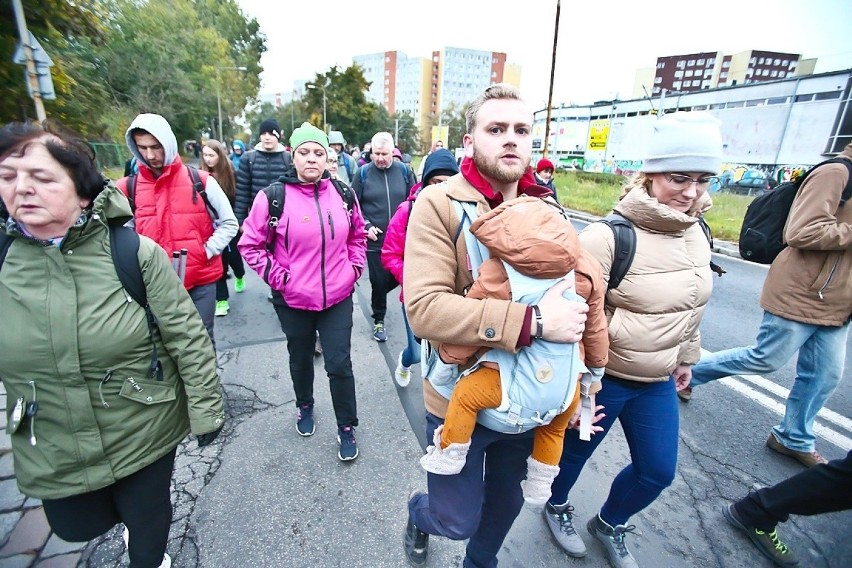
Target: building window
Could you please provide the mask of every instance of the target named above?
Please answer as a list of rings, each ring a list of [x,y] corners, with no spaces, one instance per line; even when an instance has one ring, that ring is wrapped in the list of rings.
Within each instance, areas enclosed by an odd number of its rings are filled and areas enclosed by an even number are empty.
[[[728,73],[726,72],[721,72],[720,75],[720,79],[726,79],[728,75]]]
[[[820,100],[825,100],[838,99],[841,95],[841,91],[837,91],[818,93],[815,96],[815,100],[819,101]]]
[[[715,58],[712,58],[707,60],[707,66],[710,67],[714,66],[715,64]]]
[[[782,63],[782,66],[788,66],[790,62],[790,61],[785,59]]]
[[[656,86],[653,89],[653,94],[657,94],[660,93],[661,89],[660,87]]]
[[[807,94],[805,95],[797,95],[795,98],[795,102],[809,102],[813,100],[813,94]]]
[[[683,78],[684,72],[680,70],[679,70],[674,73],[674,77],[679,79],[682,78]]]
[[[764,64],[764,58],[759,58],[758,62],[756,62],[760,65]]]
[[[782,97],[776,97],[770,98],[766,101],[768,105],[783,104],[787,103],[788,97],[784,96]]]
[[[685,75],[685,77],[692,77],[693,75],[693,71],[691,70],[686,70]]]
[[[752,100],[746,101],[746,106],[749,107],[763,106],[765,103],[765,99],[754,99],[756,100]]]
[[[770,74],[770,77],[775,78],[778,76],[778,71],[776,70],[772,70]]]
[[[695,64],[695,60],[688,60],[687,65],[690,66],[694,66]]]
[[[706,60],[704,59],[699,59],[696,64],[700,66],[705,64]]]
[[[779,59],[775,59],[773,64],[775,65],[773,66],[779,66],[781,62],[781,60]]]
[[[678,60],[677,63],[676,67],[679,69],[683,69],[685,66],[685,61],[683,60]]]
[[[674,81],[672,85],[672,88],[675,89],[680,89],[681,87],[681,81]]]
[[[662,82],[662,77],[657,76],[654,80],[654,84],[658,84]]]
[[[724,61],[722,65],[723,70],[724,69],[728,69],[730,66],[730,61]]]

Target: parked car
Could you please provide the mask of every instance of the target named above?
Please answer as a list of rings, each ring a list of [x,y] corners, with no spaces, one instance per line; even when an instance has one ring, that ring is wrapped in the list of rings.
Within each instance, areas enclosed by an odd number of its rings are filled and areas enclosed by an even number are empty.
[[[722,191],[749,196],[757,196],[773,189],[777,184],[773,178],[762,176],[756,176],[752,177],[744,177],[737,181],[731,181],[722,187]]]

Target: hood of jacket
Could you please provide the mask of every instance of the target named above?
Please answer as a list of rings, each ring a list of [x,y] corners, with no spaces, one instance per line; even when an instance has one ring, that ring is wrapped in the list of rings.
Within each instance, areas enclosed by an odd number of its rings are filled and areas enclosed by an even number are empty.
[[[145,130],[157,139],[163,147],[165,152],[164,162],[164,166],[171,164],[178,156],[178,147],[176,138],[167,120],[158,114],[144,113],[137,116],[128,128],[125,134],[126,143],[131,152],[137,159],[141,163],[148,167],[150,167],[138,150],[137,146],[132,135],[133,131],[137,129]]]
[[[429,179],[437,172],[443,170],[452,175],[459,173],[459,168],[456,159],[450,151],[442,149],[434,151],[426,157],[424,163],[423,174],[421,180],[425,186]]]
[[[462,175],[468,183],[484,196],[492,208],[503,202],[503,196],[499,192],[495,191],[491,185],[481,174],[470,157],[465,157],[462,162],[460,170]],[[532,168],[528,167],[521,178],[518,183],[518,194],[523,194],[535,197],[546,197],[550,195],[550,190],[537,185]]]
[[[245,144],[242,140],[236,139],[235,139],[232,144],[232,148],[234,147],[238,147],[240,151],[241,154],[245,152],[245,148],[246,148]]]

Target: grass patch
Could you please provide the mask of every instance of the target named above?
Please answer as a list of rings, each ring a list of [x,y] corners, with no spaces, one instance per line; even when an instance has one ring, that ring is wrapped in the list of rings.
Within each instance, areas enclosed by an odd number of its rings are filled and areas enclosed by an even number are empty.
[[[559,201],[568,208],[599,216],[608,215],[617,201],[626,178],[610,174],[597,174],[589,172],[560,172],[555,175]],[[708,212],[705,217],[713,232],[714,237],[723,240],[737,242],[744,214],[753,197],[717,192],[712,194],[713,206]]]

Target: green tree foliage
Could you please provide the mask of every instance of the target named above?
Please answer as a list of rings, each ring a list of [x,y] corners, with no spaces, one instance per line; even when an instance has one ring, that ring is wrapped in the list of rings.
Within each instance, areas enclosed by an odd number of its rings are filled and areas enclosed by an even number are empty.
[[[72,2],[61,0],[27,0],[25,9],[28,25],[55,63],[52,74],[58,101],[45,101],[47,114],[93,138],[123,142],[123,131],[139,112],[156,112],[169,120],[179,140],[200,138],[201,131],[218,132],[217,91],[220,96],[226,134],[232,130],[228,117],[236,115],[256,96],[259,87],[260,57],[265,50],[265,40],[256,21],[244,15],[234,0],[79,0]],[[15,22],[6,2],[0,9],[0,30],[5,31],[0,49],[0,111],[3,122],[33,116],[32,105],[26,95],[21,70],[9,62],[18,34],[10,32]],[[229,68],[246,67],[245,72]]]
[[[105,28],[109,20],[104,3],[96,0],[80,0],[73,2],[62,0],[28,0],[22,4],[28,29],[38,40],[54,63],[51,72],[57,99],[43,101],[47,114],[60,120],[68,126],[88,135],[92,130],[87,119],[104,106],[104,94],[98,85],[89,84],[84,78],[79,78],[79,67],[85,64],[75,57],[63,57],[64,53],[78,49],[79,44],[102,45],[105,38]],[[27,91],[23,66],[11,62],[20,40],[11,1],[0,2],[0,123],[36,119],[35,106]],[[72,101],[70,95],[78,89],[84,89],[90,93],[87,102]]]

